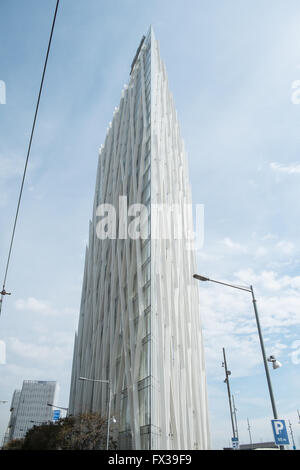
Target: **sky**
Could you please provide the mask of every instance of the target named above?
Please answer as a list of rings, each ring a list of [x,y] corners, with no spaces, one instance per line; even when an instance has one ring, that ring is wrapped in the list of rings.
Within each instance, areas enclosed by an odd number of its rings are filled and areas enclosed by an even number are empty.
[[[21,388],[23,380],[58,380],[60,388],[57,406],[68,407],[74,336],[78,321],[85,250],[92,207],[99,147],[103,144],[114,109],[119,103],[123,86],[129,79],[130,66],[141,38],[152,24],[165,63],[188,156],[193,203],[204,205],[204,246],[197,251],[198,272],[214,279],[254,287],[267,355],[275,355],[283,367],[270,372],[279,417],[291,422],[296,446],[300,448],[299,403],[300,337],[299,205],[300,193],[300,110],[298,90],[300,82],[300,3],[296,0],[150,0],[86,0],[61,0],[48,65],[6,286],[11,296],[4,299],[0,324],[0,343],[6,345],[6,361],[0,365],[0,400],[8,400],[9,404],[0,404],[0,440],[8,424],[10,403],[14,390]],[[272,441],[272,412],[251,299],[248,293],[210,283],[200,283],[200,314],[202,318],[212,447],[217,450],[229,445],[232,435],[222,351],[225,347],[232,392],[235,398],[240,443],[249,443],[248,418],[253,442]],[[0,281],[4,273],[20,185],[55,4],[55,0],[1,0],[0,8]],[[6,100],[3,104],[3,82],[6,88]]]

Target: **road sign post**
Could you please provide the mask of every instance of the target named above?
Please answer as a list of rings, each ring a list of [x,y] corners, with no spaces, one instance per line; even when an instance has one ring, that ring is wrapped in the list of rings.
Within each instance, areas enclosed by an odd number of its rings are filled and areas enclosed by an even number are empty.
[[[234,449],[238,449],[239,447],[239,441],[237,437],[232,437],[232,448]]]
[[[60,418],[60,410],[53,410],[53,422],[55,422],[59,420]]]

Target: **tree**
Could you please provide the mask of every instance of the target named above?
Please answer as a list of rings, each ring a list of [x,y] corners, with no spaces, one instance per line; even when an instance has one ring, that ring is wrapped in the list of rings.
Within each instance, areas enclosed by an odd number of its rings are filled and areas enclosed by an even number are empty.
[[[4,450],[14,449],[31,450],[97,450],[106,449],[107,441],[107,420],[102,417],[97,413],[87,413],[76,416],[71,416],[59,420],[55,423],[47,423],[31,428],[26,434],[24,440],[12,441],[5,446]],[[109,445],[109,449],[117,449],[116,443],[110,436]]]
[[[3,448],[3,450],[22,450],[23,448],[24,439],[16,439],[9,441]]]
[[[22,449],[25,450],[56,450],[60,437],[60,428],[54,423],[48,423],[37,426],[35,426],[29,430],[27,432],[25,436]]]
[[[82,414],[76,417],[68,418],[69,421],[64,423],[61,434],[61,449],[86,450],[106,449],[107,441],[107,420],[96,413],[91,413],[89,414]],[[110,436],[109,445],[109,449],[117,449],[116,443]]]

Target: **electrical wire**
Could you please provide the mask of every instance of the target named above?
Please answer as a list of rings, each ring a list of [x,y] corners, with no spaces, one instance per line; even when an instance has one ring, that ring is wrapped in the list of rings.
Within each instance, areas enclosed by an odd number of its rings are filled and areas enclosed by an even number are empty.
[[[6,282],[11,256],[15,235],[16,228],[18,219],[20,206],[22,197],[25,179],[30,155],[34,132],[36,124],[39,107],[44,81],[48,60],[54,30],[58,8],[60,0],[57,0],[55,9],[53,19],[45,60],[43,70],[37,101],[35,111],[32,128],[30,136],[22,180],[19,195],[15,217],[13,227],[10,243],[7,260],[3,282],[3,284],[0,301],[0,316],[1,312],[2,303],[4,295],[11,295],[5,289]]]

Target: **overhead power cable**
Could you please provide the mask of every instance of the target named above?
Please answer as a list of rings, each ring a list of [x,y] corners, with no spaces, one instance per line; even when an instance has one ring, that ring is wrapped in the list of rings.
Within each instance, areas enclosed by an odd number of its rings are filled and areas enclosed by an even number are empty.
[[[37,101],[35,111],[32,128],[29,141],[25,163],[21,184],[17,206],[9,248],[2,289],[0,293],[1,296],[0,301],[0,316],[1,314],[1,310],[3,298],[6,295],[11,295],[5,289],[7,276],[11,257],[15,234],[23,191],[26,174],[30,155],[34,132],[36,124],[39,107],[43,86],[46,71],[51,44],[55,25],[58,8],[60,0],[57,0],[55,9],[53,19],[45,60],[43,70]]]

